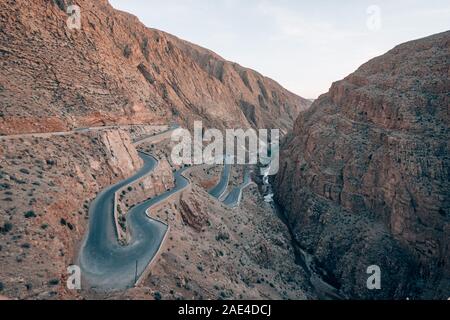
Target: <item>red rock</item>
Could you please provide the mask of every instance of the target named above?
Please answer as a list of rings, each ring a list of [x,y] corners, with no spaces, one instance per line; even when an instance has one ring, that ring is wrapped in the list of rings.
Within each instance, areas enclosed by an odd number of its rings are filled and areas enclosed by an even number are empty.
[[[67,18],[65,1],[36,0],[31,6],[27,0],[3,1],[0,16],[0,53],[2,60],[0,67],[0,98],[2,102],[0,117],[0,133],[6,134],[30,132],[60,131],[73,127],[82,127],[107,124],[164,123],[178,119],[180,123],[201,119],[209,125],[220,128],[253,126],[268,128],[277,127],[285,130],[291,127],[299,111],[309,106],[309,101],[292,94],[273,81],[254,71],[225,60],[214,53],[158,30],[146,28],[136,17],[113,9],[106,0],[98,1],[80,0],[76,2],[81,8],[81,30],[70,30],[66,24]]]

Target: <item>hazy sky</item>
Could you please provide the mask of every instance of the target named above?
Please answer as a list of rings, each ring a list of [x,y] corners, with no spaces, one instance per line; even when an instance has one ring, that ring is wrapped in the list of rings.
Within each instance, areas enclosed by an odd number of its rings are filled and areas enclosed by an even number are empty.
[[[225,58],[256,70],[274,79],[288,89],[306,98],[315,98],[328,90],[332,82],[343,78],[369,59],[386,52],[397,44],[450,29],[450,0],[394,0],[378,1],[352,0],[341,1],[257,0],[109,0],[115,8],[137,15],[145,25],[165,31],[214,51]]]

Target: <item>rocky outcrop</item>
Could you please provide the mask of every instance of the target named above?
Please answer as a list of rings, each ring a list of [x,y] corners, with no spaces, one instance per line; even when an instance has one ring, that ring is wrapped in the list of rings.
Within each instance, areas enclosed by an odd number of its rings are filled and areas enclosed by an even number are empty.
[[[31,4],[24,0],[3,0],[0,15],[0,54],[2,61],[0,68],[0,97],[2,104],[0,112],[0,134],[33,132],[63,131],[69,128],[108,124],[148,123],[176,121],[190,123],[195,119],[202,119],[205,123],[219,128],[252,126],[285,129],[290,128],[299,111],[309,106],[310,102],[289,92],[273,81],[253,71],[227,61],[209,51],[157,30],[146,28],[136,17],[113,9],[106,0],[93,1],[87,0],[72,1],[81,7],[81,29],[69,29],[66,23],[68,19],[67,9],[68,1],[38,0]]]
[[[344,293],[355,298],[447,298],[450,278],[450,193],[449,109],[450,103],[450,31],[403,44],[365,64],[345,79],[333,84],[329,92],[315,101],[311,108],[298,117],[293,133],[286,139],[282,148],[280,172],[275,181],[276,199],[284,208],[288,221],[299,244],[316,257],[317,261],[336,281]],[[382,289],[371,291],[366,288],[367,269],[371,264],[380,266],[382,273]]]
[[[106,158],[110,167],[116,176],[129,176],[142,166],[142,159],[138,155],[136,150],[132,144],[129,134],[123,131],[110,130],[101,135],[101,143],[105,148]]]
[[[180,212],[183,220],[185,224],[193,228],[196,232],[201,232],[204,227],[208,225],[208,215],[205,209],[193,196],[189,197],[183,196],[180,200]]]

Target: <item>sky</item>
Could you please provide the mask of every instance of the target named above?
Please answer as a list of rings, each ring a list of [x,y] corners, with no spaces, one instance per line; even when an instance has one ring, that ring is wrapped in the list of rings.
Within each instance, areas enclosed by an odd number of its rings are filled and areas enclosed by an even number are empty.
[[[341,1],[321,0],[312,1],[294,0],[124,0],[109,0],[115,8],[134,14],[148,27],[159,29],[212,50],[224,58],[255,70],[275,80],[289,90],[305,98],[315,99],[321,94],[327,92],[333,82],[341,79],[354,71],[362,64],[373,58],[386,52],[401,43],[445,31],[450,29],[450,0],[384,0],[380,1],[352,0]]]

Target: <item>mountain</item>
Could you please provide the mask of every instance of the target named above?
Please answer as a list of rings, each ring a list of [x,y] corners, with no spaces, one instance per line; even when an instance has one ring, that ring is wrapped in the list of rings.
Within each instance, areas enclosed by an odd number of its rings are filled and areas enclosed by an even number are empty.
[[[64,0],[36,0],[31,7],[26,0],[2,0],[2,9],[0,13],[0,53],[1,59],[0,98],[2,102],[0,113],[0,134],[32,132],[63,131],[71,128],[107,124],[163,123],[170,121],[188,123],[200,118],[208,124],[219,128],[232,127],[252,127],[289,129],[299,112],[309,106],[311,102],[287,91],[274,81],[265,77],[254,71],[225,60],[214,53],[158,30],[146,28],[135,16],[115,10],[106,0],[93,1],[83,0],[75,1],[81,7],[81,29],[69,29],[66,23],[68,19],[67,6],[72,2]]]
[[[450,278],[450,153],[449,149],[450,135],[449,125],[450,99],[450,31],[403,44],[361,66],[356,72],[333,84],[329,92],[320,97],[309,110],[302,112],[296,121],[293,132],[287,137],[282,146],[280,172],[275,181],[276,198],[282,207],[299,246],[311,253],[340,289],[349,296],[359,298],[447,298]],[[381,269],[381,290],[366,289],[367,267],[377,264]]]

